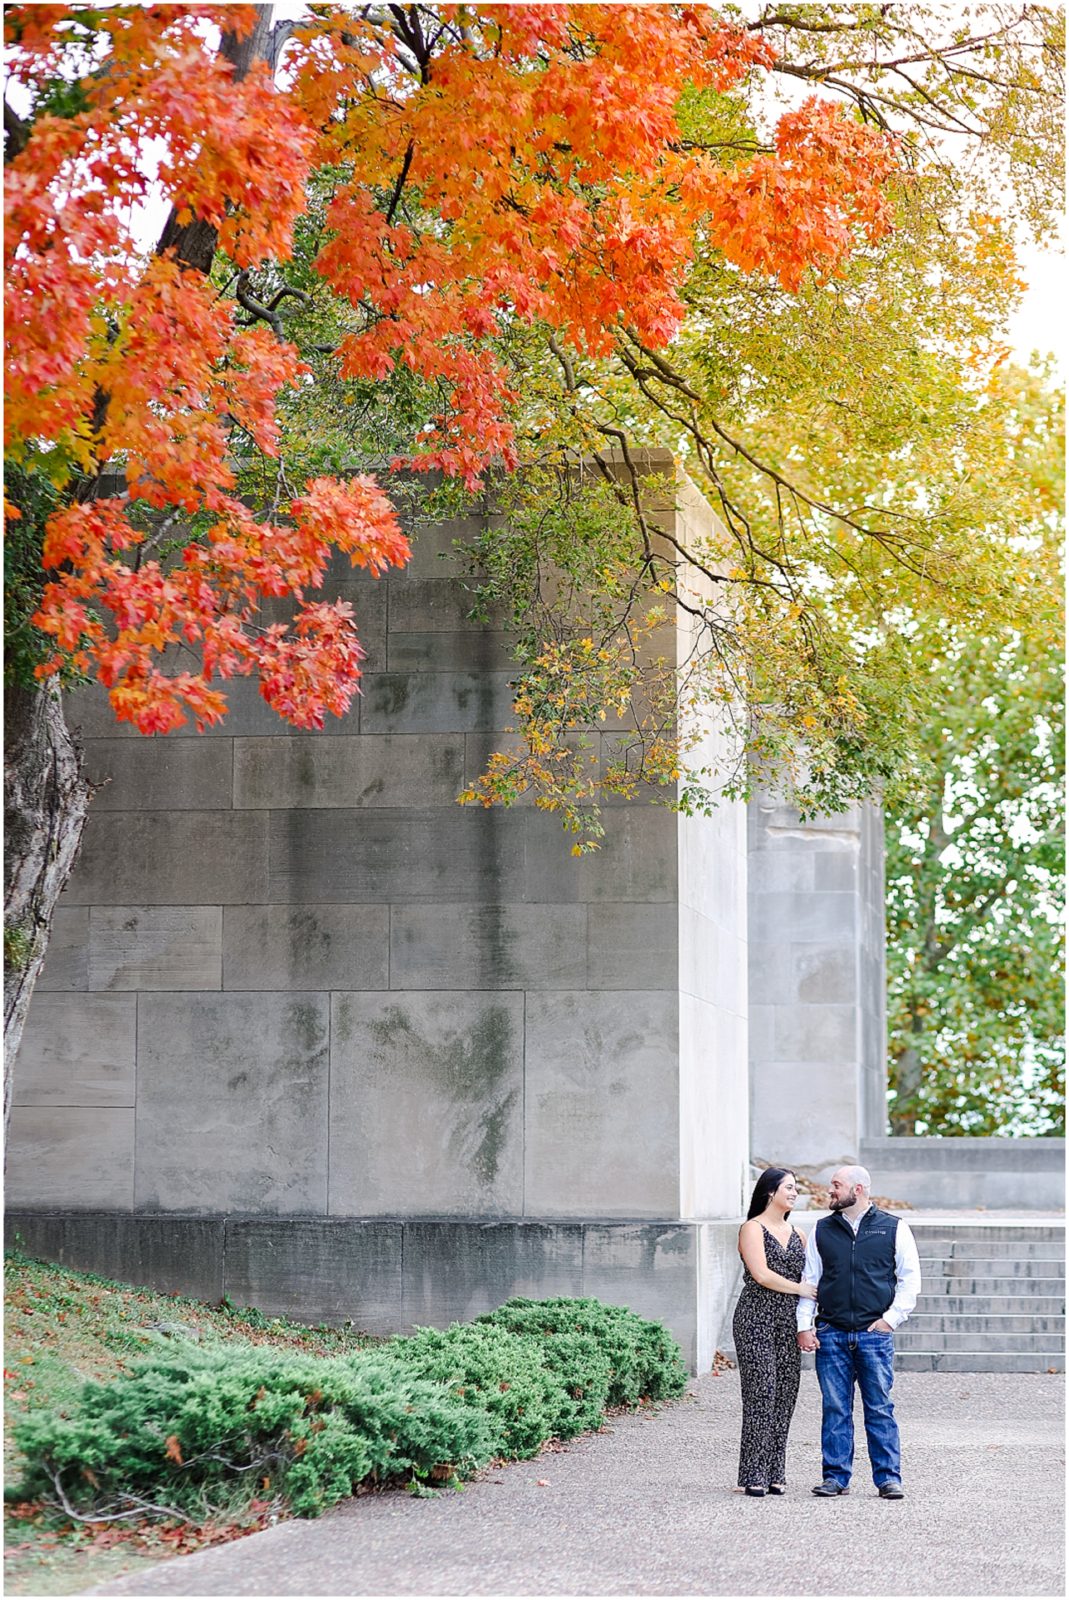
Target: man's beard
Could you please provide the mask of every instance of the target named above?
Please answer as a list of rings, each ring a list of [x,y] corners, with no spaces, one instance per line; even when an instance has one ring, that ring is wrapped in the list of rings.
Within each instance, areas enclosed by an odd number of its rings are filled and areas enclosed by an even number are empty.
[[[857,1191],[855,1188],[848,1197],[837,1199],[833,1198],[829,1199],[829,1209],[834,1212],[838,1212],[848,1208],[855,1203],[857,1196]]]

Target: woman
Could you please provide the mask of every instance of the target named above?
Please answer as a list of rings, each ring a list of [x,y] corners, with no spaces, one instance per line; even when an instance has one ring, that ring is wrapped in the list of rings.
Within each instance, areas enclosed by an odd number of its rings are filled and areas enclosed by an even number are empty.
[[[799,1387],[800,1353],[796,1338],[796,1304],[798,1296],[815,1297],[815,1288],[800,1282],[807,1242],[788,1220],[799,1195],[794,1173],[787,1169],[773,1166],[762,1173],[755,1186],[746,1220],[739,1230],[739,1250],[744,1266],[744,1284],[734,1316],[733,1330],[741,1382],[743,1414],[738,1485],[748,1496],[781,1495],[786,1491],[785,1466],[787,1437]]]

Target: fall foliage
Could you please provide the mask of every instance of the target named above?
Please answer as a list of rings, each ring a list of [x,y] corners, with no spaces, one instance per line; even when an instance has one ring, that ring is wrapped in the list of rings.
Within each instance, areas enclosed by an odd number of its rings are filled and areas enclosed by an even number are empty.
[[[894,780],[920,726],[911,629],[930,610],[973,629],[1017,604],[1017,550],[985,500],[980,438],[1005,357],[999,332],[1018,289],[1012,225],[1047,231],[1059,207],[1060,40],[1056,13],[990,3],[966,18],[936,0],[928,6],[766,6],[755,17],[694,5],[316,5],[295,22],[257,5],[9,5],[5,137],[9,682],[15,686],[9,813],[21,818],[6,893],[17,993],[5,1016],[12,1046],[88,805],[56,687],[89,675],[106,686],[116,717],[149,734],[221,719],[232,677],[250,674],[282,718],[309,729],[346,710],[360,683],[359,618],[317,592],[336,557],[383,573],[409,557],[398,516],[402,469],[455,505],[493,479],[510,519],[474,550],[483,604],[503,597],[517,622],[517,725],[521,747],[489,768],[477,798],[507,802],[528,786],[593,847],[602,788],[628,794],[648,780],[688,808],[743,791],[752,761],[810,781],[810,803],[831,806]],[[567,759],[578,726],[651,694],[641,645],[681,601],[688,566],[712,583],[689,675],[670,682],[593,782]],[[667,551],[652,538],[635,449],[669,446],[721,513],[727,547]],[[711,705],[737,721],[736,770],[691,773],[681,726]],[[548,547],[580,604],[566,616],[533,578]],[[784,107],[767,90],[784,82],[797,91]],[[62,839],[46,874],[38,845]]]
[[[310,377],[297,349],[266,320],[250,319],[249,275],[289,257],[312,170],[330,165],[339,173],[313,268],[357,315],[334,351],[343,377],[381,380],[400,362],[439,391],[442,403],[408,463],[476,483],[491,461],[516,462],[509,378],[489,339],[505,321],[540,321],[591,357],[610,353],[619,323],[656,348],[675,335],[684,313],[681,289],[701,226],[727,260],[796,289],[805,271],[834,272],[859,237],[875,244],[890,224],[885,184],[896,164],[896,141],[815,97],[781,119],[772,149],[731,165],[681,143],[677,109],[685,85],[721,94],[774,59],[766,40],[704,8],[601,6],[390,8],[391,15],[325,9],[293,29],[280,78],[260,59],[242,77],[211,41],[215,28],[240,38],[256,26],[256,7],[111,7],[10,7],[5,18],[15,80],[41,109],[8,169],[6,227],[8,358],[7,452],[23,467],[74,493],[45,523],[42,558],[51,573],[35,621],[56,645],[37,671],[95,673],[108,688],[116,715],[147,733],[222,717],[228,676],[256,672],[265,699],[297,726],[320,727],[326,712],[343,712],[359,678],[360,645],[347,607],[311,601],[334,548],[377,571],[405,561],[407,548],[385,495],[370,479],[311,481],[294,492],[282,473],[269,517],[255,516],[237,496],[234,457],[248,447],[278,458],[277,396]],[[177,228],[207,223],[230,276],[225,290],[168,244],[146,259],[129,226],[155,183],[170,199]],[[179,514],[197,531],[175,562],[154,555],[160,513]],[[288,594],[300,601],[292,626],[258,624],[259,600]],[[48,108],[58,82],[68,98],[61,114]],[[152,179],[148,140],[163,147]]]

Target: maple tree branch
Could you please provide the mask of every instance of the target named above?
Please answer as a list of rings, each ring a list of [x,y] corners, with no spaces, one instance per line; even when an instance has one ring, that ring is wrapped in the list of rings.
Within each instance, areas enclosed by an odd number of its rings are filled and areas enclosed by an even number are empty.
[[[410,139],[407,146],[405,154],[395,187],[386,214],[386,222],[392,225],[394,217],[414,155],[415,146],[414,141]]]
[[[625,365],[650,400],[664,410],[663,403],[646,382],[653,375],[691,400],[694,408],[688,418],[672,413],[674,420],[682,421],[696,442],[709,447],[703,431],[706,426],[728,447],[779,489],[788,494],[796,505],[825,516],[877,543],[900,565],[914,574],[923,574],[925,568],[907,557],[907,536],[886,528],[875,527],[847,511],[809,495],[768,463],[760,460],[706,410],[704,401],[660,353],[646,346],[633,330],[627,329],[627,337],[651,364],[655,373],[641,367],[625,345],[618,343],[618,351]],[[757,550],[750,539],[750,547],[787,576],[783,563]],[[882,510],[882,515],[904,523],[917,520],[904,513],[893,513]],[[701,405],[705,425],[698,421],[697,409]],[[881,509],[863,505],[862,511],[870,513]]]
[[[4,117],[5,150],[4,155],[5,164],[15,159],[25,148],[29,140],[32,129],[32,122],[18,115],[5,98],[3,107]]]
[[[239,325],[250,326],[259,319],[267,322],[280,340],[286,339],[282,316],[276,308],[287,297],[297,299],[305,308],[312,305],[311,297],[305,292],[286,285],[276,293],[270,302],[266,304],[257,299],[252,291],[250,273],[244,269],[237,276],[235,288],[236,297],[243,308],[250,313],[248,320]]]

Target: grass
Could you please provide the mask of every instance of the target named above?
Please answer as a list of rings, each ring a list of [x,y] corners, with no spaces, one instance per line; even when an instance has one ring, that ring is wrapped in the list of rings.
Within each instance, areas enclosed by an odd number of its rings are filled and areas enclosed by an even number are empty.
[[[375,1341],[350,1327],[311,1327],[227,1304],[217,1305],[113,1282],[104,1278],[33,1260],[16,1250],[5,1255],[4,1453],[7,1494],[19,1480],[22,1462],[12,1440],[12,1425],[30,1410],[44,1406],[62,1412],[74,1402],[84,1380],[116,1376],[161,1338],[193,1338],[203,1342],[249,1341],[316,1355],[342,1354]],[[272,1501],[257,1501],[242,1518],[195,1527],[155,1523],[77,1524],[42,1502],[20,1503],[9,1499],[5,1505],[5,1591],[10,1594],[60,1595],[82,1590],[150,1563],[257,1531],[285,1513]]]

